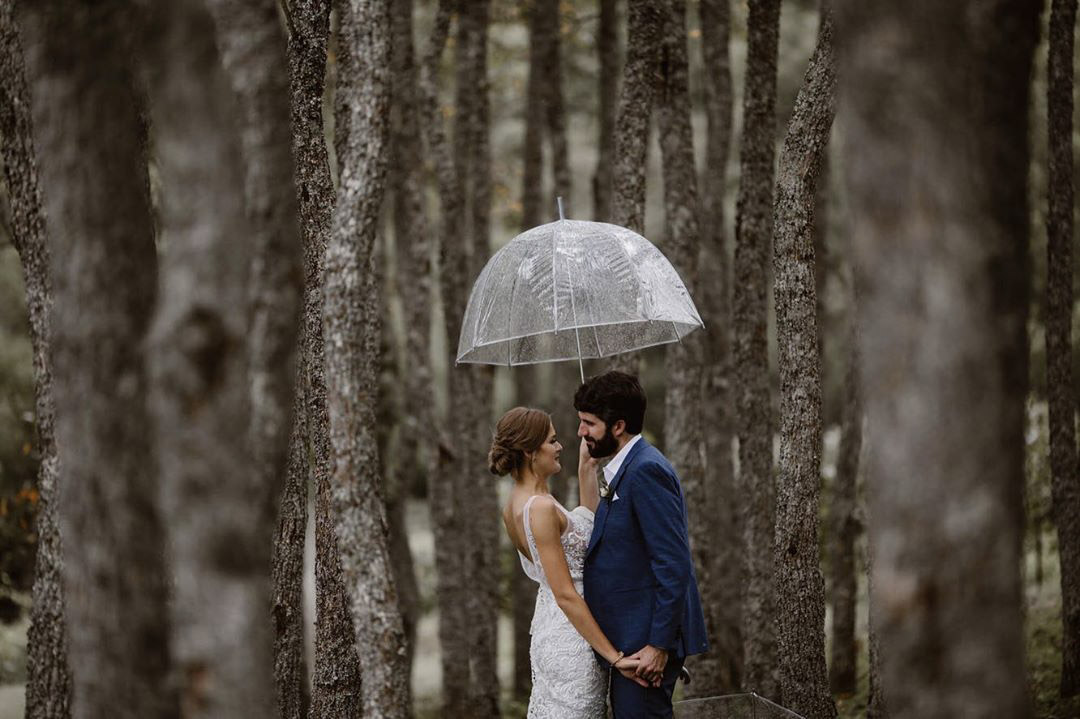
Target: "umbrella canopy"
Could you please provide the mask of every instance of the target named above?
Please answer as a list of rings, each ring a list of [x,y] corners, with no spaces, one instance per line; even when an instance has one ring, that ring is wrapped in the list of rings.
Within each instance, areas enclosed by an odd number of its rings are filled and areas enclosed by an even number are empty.
[[[475,282],[464,315],[456,361],[511,366],[568,360],[606,357],[659,344],[675,342],[704,324],[682,280],[663,254],[643,236],[617,225],[564,219],[530,229],[514,238],[490,259]]]

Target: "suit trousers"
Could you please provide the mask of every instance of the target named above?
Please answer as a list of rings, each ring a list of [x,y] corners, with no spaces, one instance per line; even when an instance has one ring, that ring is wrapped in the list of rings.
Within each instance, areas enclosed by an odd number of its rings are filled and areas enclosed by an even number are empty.
[[[669,719],[673,716],[672,695],[685,658],[671,656],[666,664],[661,686],[657,688],[651,687],[646,688],[625,677],[616,670],[612,670],[611,677],[610,698],[614,719]]]

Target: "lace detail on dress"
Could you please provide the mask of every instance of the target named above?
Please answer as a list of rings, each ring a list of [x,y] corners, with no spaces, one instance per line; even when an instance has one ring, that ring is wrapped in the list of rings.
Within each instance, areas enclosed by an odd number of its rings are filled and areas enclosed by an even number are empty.
[[[606,711],[607,674],[600,668],[590,647],[569,621],[557,604],[540,562],[529,519],[529,511],[535,496],[526,501],[523,511],[524,530],[531,556],[527,558],[518,552],[524,573],[539,584],[531,631],[530,655],[533,685],[527,715],[528,719],[605,719]],[[583,593],[582,584],[584,561],[593,526],[593,514],[587,507],[578,507],[570,513],[556,501],[556,506],[567,518],[568,525],[561,539],[571,577],[579,594]]]

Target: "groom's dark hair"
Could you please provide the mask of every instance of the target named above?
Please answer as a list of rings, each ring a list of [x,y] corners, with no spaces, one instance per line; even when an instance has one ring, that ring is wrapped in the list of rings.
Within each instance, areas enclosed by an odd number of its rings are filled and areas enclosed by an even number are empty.
[[[579,387],[574,396],[574,406],[577,411],[591,413],[600,418],[609,428],[621,418],[625,423],[627,433],[641,434],[647,402],[645,393],[636,376],[615,370],[590,378]]]

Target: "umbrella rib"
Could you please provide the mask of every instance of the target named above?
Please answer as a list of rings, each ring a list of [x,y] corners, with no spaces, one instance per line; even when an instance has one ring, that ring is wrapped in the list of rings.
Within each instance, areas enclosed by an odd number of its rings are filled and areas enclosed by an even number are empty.
[[[553,320],[554,330],[556,334],[559,332],[557,291],[557,278],[555,270],[555,259],[557,255],[556,249],[557,245],[557,229],[553,229],[552,234],[552,281],[553,303]]]

